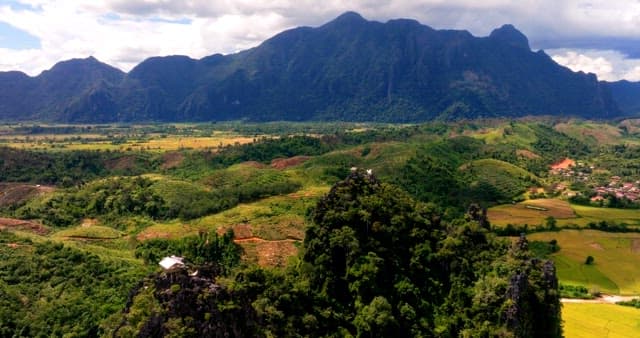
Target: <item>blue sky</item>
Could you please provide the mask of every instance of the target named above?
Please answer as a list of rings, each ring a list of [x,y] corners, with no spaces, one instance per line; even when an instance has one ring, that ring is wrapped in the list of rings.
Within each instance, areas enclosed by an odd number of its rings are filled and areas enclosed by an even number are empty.
[[[368,19],[382,22],[396,18],[411,18],[437,29],[465,29],[477,36],[486,36],[495,28],[507,23],[513,24],[527,36],[533,49],[543,49],[558,62],[573,69],[596,73],[600,79],[609,80],[628,79],[640,82],[640,0],[353,0],[349,1],[335,0],[172,0],[0,0],[0,70],[20,70],[34,76],[62,60],[92,56],[126,71],[150,56],[180,54],[198,58],[217,53],[231,53],[254,46],[283,30],[298,26],[318,26],[349,10],[357,11]]]
[[[4,22],[0,21],[0,48],[15,49],[15,50],[28,49],[37,49],[41,47],[39,38],[28,33]]]

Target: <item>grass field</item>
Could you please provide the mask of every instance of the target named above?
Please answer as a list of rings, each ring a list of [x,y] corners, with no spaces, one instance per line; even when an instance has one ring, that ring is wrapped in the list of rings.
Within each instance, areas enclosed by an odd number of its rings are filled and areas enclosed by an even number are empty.
[[[627,209],[602,208],[577,205],[572,205],[572,207],[581,219],[579,224],[585,224],[592,221],[596,222],[601,220],[608,221],[612,221],[618,223],[626,223],[629,225],[640,225],[640,210]]]
[[[564,324],[564,336],[567,338],[578,338],[627,337],[631,338],[640,337],[640,309],[612,304],[599,304],[563,303],[562,316]]]
[[[114,139],[110,139],[103,135],[92,134],[48,135],[33,135],[26,136],[22,135],[9,138],[0,138],[0,145],[21,149],[59,151],[90,150],[118,150],[169,151],[181,149],[216,149],[227,145],[252,143],[256,138],[229,132],[215,132],[209,136],[192,136],[170,135],[151,134],[141,138],[130,138],[123,142],[119,142]]]
[[[504,123],[499,126],[496,126],[492,128],[484,128],[477,130],[467,130],[462,134],[483,140],[488,144],[507,143],[514,144],[522,148],[529,149],[531,144],[533,144],[537,139],[533,130],[528,126],[524,124],[516,124],[512,125]]]
[[[547,217],[551,216],[557,219],[559,224],[567,223],[567,220],[575,220],[577,216],[571,205],[566,201],[555,199],[536,199],[514,204],[507,204],[494,207],[488,209],[488,216],[491,223],[498,226],[504,226],[508,224],[519,225],[528,224],[531,228],[537,225],[544,224]]]
[[[52,235],[52,237],[61,238],[71,238],[94,239],[116,239],[122,237],[124,233],[110,227],[94,225],[86,227],[82,226],[76,227],[59,231]]]
[[[570,204],[565,201],[557,199],[534,199],[515,204],[507,204],[489,208],[488,213],[488,217],[492,224],[499,226],[504,226],[508,224],[520,225],[527,224],[533,229],[537,225],[544,224],[547,217],[552,216],[556,218],[558,226],[569,225],[574,225],[586,227],[588,223],[602,221],[613,222],[618,224],[623,222],[631,226],[640,226],[640,210],[628,209],[603,208]]]
[[[640,234],[634,233],[610,233],[592,230],[563,230],[558,232],[542,232],[528,235],[529,240],[549,241],[553,239],[557,240],[561,251],[551,256],[556,264],[558,276],[561,282],[566,284],[583,285],[590,289],[594,289],[607,293],[630,295],[640,295]],[[587,256],[592,256],[595,260],[593,265],[589,266],[584,264]]]

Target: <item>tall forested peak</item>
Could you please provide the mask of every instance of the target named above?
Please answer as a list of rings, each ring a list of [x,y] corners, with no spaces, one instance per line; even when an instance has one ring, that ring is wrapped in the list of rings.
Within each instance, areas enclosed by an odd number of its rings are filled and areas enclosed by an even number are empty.
[[[256,47],[230,55],[217,54],[197,60],[184,56],[151,57],[126,74],[93,58],[64,61],[32,79],[0,72],[0,120],[92,121],[98,115],[102,121],[195,121],[246,120],[259,121],[282,120],[321,120],[415,122],[430,120],[484,117],[511,117],[531,115],[557,115],[607,119],[620,114],[609,90],[592,75],[576,73],[558,65],[544,53],[530,51],[527,38],[511,25],[503,25],[487,37],[478,38],[463,30],[437,30],[413,20],[397,19],[384,23],[367,20],[355,12],[347,12],[319,27],[298,27],[279,33]],[[110,84],[100,86],[100,95],[96,95],[96,83]]]
[[[151,57],[146,59],[131,70],[128,75],[135,77],[144,75],[146,73],[156,72],[161,71],[165,68],[179,68],[193,64],[197,61],[185,55],[171,55],[169,56],[161,56]]]
[[[72,72],[96,72],[96,71],[115,74],[124,75],[124,72],[114,67],[100,61],[91,55],[90,57],[84,58],[76,58],[56,63],[50,70],[44,71],[41,75]]]
[[[347,11],[325,25],[325,26],[332,25],[336,26],[339,25],[353,25],[362,24],[368,21],[362,17],[359,13],[352,11]]]
[[[84,91],[86,88],[91,86],[95,83],[102,82],[117,84],[124,78],[125,74],[123,71],[101,62],[92,56],[84,59],[73,59],[57,63],[49,70],[42,72],[37,78],[42,86],[50,88],[59,88],[65,92],[59,95],[71,97],[81,94],[77,91]],[[55,96],[55,93],[45,93],[45,95],[50,95]]]
[[[640,82],[633,82],[625,80],[606,83],[611,90],[613,97],[618,104],[622,112],[626,115],[636,116],[640,115]]]
[[[523,48],[530,49],[529,43],[527,37],[523,33],[516,29],[512,24],[506,24],[492,31],[490,38],[507,43],[514,46]]]
[[[157,84],[163,82],[174,82],[179,79],[186,81],[193,78],[197,61],[187,56],[179,55],[171,55],[173,56],[153,57],[149,58],[136,66],[127,74],[127,78],[140,80],[142,83],[151,84]]]
[[[5,72],[0,71],[0,81],[12,80],[16,81],[25,80],[29,78],[30,77],[26,74],[22,72],[18,71],[3,71]]]

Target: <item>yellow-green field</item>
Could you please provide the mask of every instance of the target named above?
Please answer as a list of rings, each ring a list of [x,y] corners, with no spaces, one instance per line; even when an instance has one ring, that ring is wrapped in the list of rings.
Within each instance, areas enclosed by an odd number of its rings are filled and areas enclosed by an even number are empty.
[[[627,337],[631,338],[640,337],[640,309],[612,304],[576,303],[563,303],[562,313],[564,334],[565,338],[578,338]]]
[[[558,232],[548,232],[536,233],[528,235],[529,240],[549,241],[553,239],[557,240],[561,250],[550,257],[555,261],[559,279],[563,284],[583,285],[590,289],[594,289],[607,293],[630,295],[640,295],[640,233],[611,233],[592,230],[563,230]],[[593,265],[584,265],[587,256],[592,256],[595,260]]]
[[[551,216],[557,219],[557,226],[570,225],[574,225],[585,227],[588,223],[593,222],[605,221],[614,222],[618,224],[623,222],[631,226],[640,226],[640,210],[628,209],[603,208],[570,204],[566,201],[557,199],[537,199],[533,200],[529,200],[515,204],[509,204],[492,207],[488,211],[488,216],[491,223],[497,226],[505,226],[508,224],[519,225],[528,224],[530,228],[534,228],[538,225],[544,224],[547,217]]]
[[[526,125],[522,124],[498,123],[500,124],[487,128],[482,128],[478,130],[465,130],[463,134],[465,135],[484,140],[487,144],[508,143],[515,144],[520,147],[527,148],[537,140],[535,134],[532,129]]]
[[[20,149],[39,150],[71,151],[78,150],[121,150],[168,151],[188,148],[191,149],[216,149],[223,146],[235,144],[246,144],[254,141],[253,137],[227,133],[219,133],[212,136],[202,137],[188,136],[190,137],[174,136],[163,137],[156,135],[146,139],[128,140],[123,143],[114,142],[97,135],[77,135],[83,139],[78,139],[65,135],[47,135],[33,138],[19,137],[9,140],[0,143],[2,145]]]
[[[242,225],[245,233],[236,237],[257,237],[267,240],[281,240],[289,238],[302,239],[304,235],[304,215],[307,209],[314,204],[317,199],[328,191],[328,187],[310,187],[287,195],[270,197],[251,203],[244,203],[225,211],[207,216],[187,222],[174,221],[165,223],[157,223],[146,228],[138,235],[138,239],[157,238],[174,238],[196,233],[200,231],[206,231],[227,229]]]
[[[612,144],[619,143],[624,139],[620,129],[616,126],[603,123],[596,123],[585,121],[584,122],[573,120],[566,123],[559,123],[554,126],[554,129],[573,137],[592,144]]]
[[[504,226],[508,224],[519,225],[527,224],[533,226],[545,223],[545,219],[550,216],[555,217],[560,225],[567,220],[574,220],[578,217],[571,205],[566,201],[555,199],[536,199],[514,204],[507,204],[494,207],[488,209],[488,216],[491,223],[498,226]]]
[[[572,207],[580,219],[580,224],[585,224],[592,221],[596,222],[602,220],[609,221],[613,221],[617,223],[626,223],[630,225],[640,225],[640,210],[628,209],[602,208],[578,205],[572,205]]]

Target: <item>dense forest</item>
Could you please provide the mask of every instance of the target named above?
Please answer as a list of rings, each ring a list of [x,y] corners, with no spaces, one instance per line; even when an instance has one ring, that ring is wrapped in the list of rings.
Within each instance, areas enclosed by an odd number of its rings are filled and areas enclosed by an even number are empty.
[[[533,258],[528,249],[527,239],[522,237],[512,245],[490,234],[488,222],[474,206],[464,218],[445,223],[434,205],[417,202],[396,187],[379,182],[374,176],[358,171],[336,184],[311,212],[311,222],[298,260],[284,271],[273,271],[256,268],[245,268],[234,272],[228,286],[216,284],[216,275],[190,278],[180,271],[155,276],[146,280],[123,315],[124,326],[117,327],[115,335],[133,331],[143,337],[172,336],[198,337],[202,334],[222,336],[428,336],[478,336],[561,337],[561,326],[558,284],[553,263]]]

